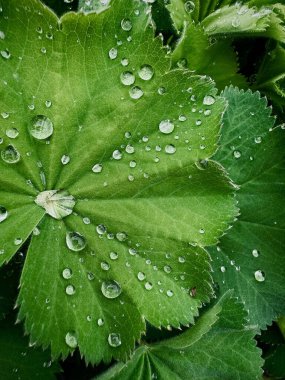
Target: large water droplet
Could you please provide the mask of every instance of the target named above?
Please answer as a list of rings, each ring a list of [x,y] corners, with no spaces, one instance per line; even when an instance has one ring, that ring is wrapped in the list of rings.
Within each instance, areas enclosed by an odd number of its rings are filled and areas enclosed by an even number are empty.
[[[121,339],[120,334],[116,333],[110,333],[108,337],[108,342],[111,347],[117,347],[121,345]]]
[[[77,339],[74,332],[68,332],[65,337],[65,341],[67,345],[71,348],[76,348],[78,344]]]
[[[120,76],[121,83],[127,86],[133,85],[132,84],[135,82],[135,78],[134,74],[129,71],[124,71],[126,72],[123,72]]]
[[[159,128],[160,132],[164,133],[165,134],[171,134],[169,133],[173,132],[174,128],[174,124],[169,120],[162,120],[159,124]]]
[[[66,243],[68,248],[73,251],[80,251],[84,249],[86,245],[86,240],[84,236],[77,232],[67,232],[66,235]]]
[[[139,99],[143,96],[144,92],[143,91],[140,87],[136,86],[132,87],[129,91],[129,94],[132,99]]]
[[[32,122],[29,126],[29,133],[35,138],[39,140],[47,139],[49,137],[53,134],[53,124],[51,120],[47,117],[43,115],[37,115],[32,121]]]
[[[73,196],[69,195],[66,191],[49,190],[39,193],[35,200],[35,203],[44,208],[47,214],[51,216],[56,219],[61,219],[71,214],[74,206],[76,202]]]
[[[0,223],[7,219],[8,215],[8,212],[5,207],[0,205]]]
[[[19,152],[17,150],[13,145],[8,145],[5,149],[1,151],[1,157],[3,161],[7,163],[12,164],[19,162],[21,157]]]
[[[117,281],[113,280],[103,281],[101,288],[102,294],[107,298],[112,299],[116,298],[121,294],[122,290],[120,285]]]
[[[151,79],[152,78],[154,74],[154,70],[153,70],[152,66],[146,64],[141,66],[139,71],[138,72],[139,77],[143,80],[147,81]]]
[[[168,154],[174,154],[176,151],[176,149],[174,145],[173,144],[169,144],[165,146],[165,152]]]
[[[121,24],[122,29],[125,31],[130,31],[132,28],[132,23],[130,19],[127,18],[123,18],[125,19],[122,19]]]

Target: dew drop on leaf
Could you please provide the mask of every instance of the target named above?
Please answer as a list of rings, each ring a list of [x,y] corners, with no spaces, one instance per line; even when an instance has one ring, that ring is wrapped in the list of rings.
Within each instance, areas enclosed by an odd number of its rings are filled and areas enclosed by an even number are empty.
[[[136,86],[132,87],[129,91],[129,94],[132,99],[139,99],[143,96],[144,92],[143,91],[140,87]]]
[[[63,165],[67,165],[70,161],[70,157],[67,155],[63,155],[61,158],[61,162]]]
[[[126,240],[127,238],[127,234],[124,232],[118,232],[116,235],[117,240],[118,240],[122,242]]]
[[[7,112],[2,112],[1,115],[3,119],[5,119],[9,118],[10,114]]]
[[[214,96],[208,95],[204,97],[203,102],[204,105],[213,105],[215,102],[215,98],[213,97]]]
[[[21,244],[22,244],[23,241],[22,238],[15,238],[14,240],[14,244],[17,246]]]
[[[5,38],[5,33],[2,31],[0,31],[0,39],[4,40]]]
[[[83,219],[82,219],[84,224],[89,225],[91,221],[90,220],[88,217],[83,217]]]
[[[38,194],[35,200],[35,203],[44,208],[46,212],[51,216],[56,219],[61,219],[71,214],[75,204],[75,200],[73,196],[68,194],[66,191],[48,190],[49,191],[44,191]]]
[[[259,282],[261,282],[265,281],[265,275],[263,271],[259,270],[255,271],[254,275],[255,279]]]
[[[126,72],[121,73],[120,78],[121,83],[124,85],[128,86],[132,85],[135,81],[135,77],[134,74],[129,71],[124,71]]]
[[[75,287],[73,285],[70,285],[66,286],[66,287],[65,291],[67,295],[74,295],[75,293]]]
[[[68,248],[73,251],[80,251],[84,249],[86,245],[86,240],[84,236],[77,232],[67,232],[66,235],[66,243]]]
[[[139,77],[143,80],[147,81],[151,79],[152,79],[153,75],[154,75],[154,71],[152,67],[152,66],[146,64],[141,66],[138,72]]]
[[[168,289],[166,293],[168,297],[172,297],[173,295],[173,291],[169,290]]]
[[[132,23],[130,19],[127,18],[123,18],[125,19],[122,19],[121,24],[122,29],[125,31],[130,31],[132,28]]]
[[[0,52],[1,56],[5,59],[9,59],[11,56],[11,54],[8,49],[4,49],[6,50],[1,50]]]
[[[98,326],[100,327],[104,325],[104,320],[101,318],[100,317],[97,321]]]
[[[100,173],[102,171],[103,167],[101,164],[98,163],[96,164],[92,167],[92,171],[95,173]]]
[[[112,153],[112,157],[116,160],[120,160],[122,157],[122,153],[118,150],[116,150]]]
[[[4,206],[0,205],[0,223],[7,219],[8,215],[8,212]]]
[[[107,298],[112,299],[116,298],[121,294],[122,290],[120,285],[117,281],[113,280],[107,280],[109,281],[104,281],[101,286],[101,290],[103,295]]]
[[[76,348],[78,344],[77,339],[74,333],[72,332],[68,332],[65,337],[65,341],[67,345],[71,348]]]
[[[102,269],[106,271],[108,271],[110,268],[110,266],[107,262],[103,261],[102,263],[101,261],[101,269]]]
[[[257,249],[253,249],[252,252],[253,257],[257,258],[259,255],[259,251]]]
[[[153,287],[152,283],[148,282],[146,282],[145,285],[145,289],[147,290],[151,290]]]
[[[223,266],[221,266],[220,269],[223,274],[226,270],[227,269]]]
[[[260,144],[262,141],[262,137],[258,136],[257,138],[256,136],[254,140],[256,144]]]
[[[118,257],[118,253],[114,252],[110,252],[109,256],[111,260],[116,260]]]
[[[176,149],[174,145],[173,144],[169,144],[165,146],[165,152],[168,154],[174,154],[176,151]]]
[[[17,136],[18,138],[19,133],[18,129],[14,128],[9,128],[11,129],[6,130],[6,136],[10,138],[15,139]]]
[[[141,281],[145,280],[146,276],[143,272],[138,272],[137,277],[139,281]]]
[[[110,49],[108,54],[110,59],[112,60],[116,59],[118,54],[118,50],[116,48],[112,48]]]
[[[120,334],[116,333],[110,333],[108,337],[108,342],[111,347],[119,347],[121,344],[121,339]]]
[[[32,122],[29,126],[29,133],[35,138],[39,140],[47,139],[49,137],[53,134],[53,124],[51,120],[47,117],[43,115],[38,115],[34,118],[33,118]]]
[[[159,95],[164,95],[166,92],[166,88],[164,87],[159,87],[157,92],[158,92]]]
[[[192,1],[186,1],[184,5],[185,11],[188,13],[192,13],[194,11],[195,7],[195,3]]]
[[[45,106],[48,108],[50,108],[52,104],[53,103],[49,100],[46,100],[45,102]]]
[[[20,157],[20,153],[17,150],[13,145],[8,145],[5,149],[1,151],[1,157],[3,161],[9,164],[14,164],[20,161],[21,155]]]
[[[70,279],[72,276],[72,270],[70,268],[66,268],[64,269],[63,269],[62,273],[62,277],[65,279]]]
[[[241,156],[241,152],[236,150],[233,152],[234,157],[237,159],[239,159]]]
[[[159,124],[159,128],[160,132],[164,133],[165,134],[171,134],[169,133],[173,132],[174,128],[174,124],[169,120],[162,120]]]
[[[96,228],[97,233],[100,235],[102,235],[106,233],[107,229],[103,224],[99,224]]]

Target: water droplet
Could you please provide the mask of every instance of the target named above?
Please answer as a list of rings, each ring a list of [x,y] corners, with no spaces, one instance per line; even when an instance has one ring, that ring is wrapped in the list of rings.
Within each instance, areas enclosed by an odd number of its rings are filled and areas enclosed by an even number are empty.
[[[2,31],[0,31],[0,39],[4,40],[5,38],[5,33]]]
[[[178,258],[179,263],[185,263],[186,259],[185,261],[185,257],[181,256]]]
[[[236,150],[233,152],[234,157],[237,159],[239,159],[241,156],[241,152]]]
[[[101,288],[102,294],[107,298],[112,299],[116,298],[121,294],[122,290],[120,285],[117,281],[113,280],[103,281]]]
[[[187,117],[184,115],[179,115],[179,121],[183,122],[187,120]]]
[[[140,99],[143,95],[144,93],[140,87],[136,86],[132,87],[129,91],[129,94],[132,99]]]
[[[202,228],[200,228],[199,231],[200,234],[204,234],[205,232],[206,231]]]
[[[72,270],[69,268],[65,268],[64,270],[63,268],[62,275],[64,279],[70,279],[72,276]]]
[[[174,145],[173,144],[169,144],[165,146],[165,152],[168,154],[174,154],[176,151],[176,149]]]
[[[43,115],[37,115],[32,121],[32,122],[29,127],[29,133],[35,138],[39,140],[47,139],[49,137],[53,134],[53,124],[51,120],[47,117]]]
[[[151,79],[152,79],[153,75],[154,75],[154,71],[152,67],[152,66],[146,64],[141,66],[139,71],[138,72],[139,77],[143,80],[147,81]]]
[[[87,275],[87,277],[89,281],[93,281],[95,277],[93,273],[92,272],[88,272]]]
[[[226,270],[227,269],[223,266],[220,267],[221,272],[223,272],[223,274]]]
[[[117,240],[121,241],[122,242],[126,240],[128,236],[127,235],[125,232],[118,232],[116,235]]]
[[[5,119],[9,118],[10,114],[7,112],[2,112],[1,115],[3,119]]]
[[[0,223],[7,219],[8,215],[8,212],[5,207],[0,205]]]
[[[108,342],[111,347],[119,347],[121,344],[121,339],[120,334],[116,333],[110,333],[108,337]]]
[[[75,293],[75,287],[73,285],[70,285],[66,286],[66,287],[65,291],[67,295],[74,295]]]
[[[215,98],[213,97],[214,96],[208,95],[204,97],[203,102],[204,105],[213,105],[215,102]]]
[[[100,224],[96,226],[96,230],[99,235],[101,235],[105,234],[107,230],[106,226],[102,225],[104,224]]]
[[[7,163],[12,164],[19,162],[21,157],[20,154],[13,145],[8,145],[5,149],[1,151],[1,157],[3,161]]]
[[[265,275],[263,271],[259,270],[255,271],[254,275],[256,280],[259,282],[261,282],[265,281]]]
[[[130,160],[129,166],[132,168],[136,167],[137,163],[136,165],[136,161],[132,160],[131,162]]]
[[[125,31],[130,31],[132,28],[132,21],[131,23],[130,19],[126,18],[124,19],[122,19],[121,24],[122,29]]]
[[[84,224],[89,225],[91,221],[90,220],[88,217],[83,217],[83,219],[82,219]]]
[[[256,259],[259,255],[259,251],[257,249],[253,249],[252,252],[252,254]]]
[[[101,318],[100,317],[97,321],[98,326],[100,327],[104,325],[104,320]]]
[[[195,7],[195,3],[192,1],[186,1],[184,5],[185,11],[188,13],[192,13],[194,11]]]
[[[104,167],[100,164],[99,163],[95,164],[92,168],[92,171],[95,173],[101,173],[101,172],[103,168]]]
[[[118,253],[114,252],[110,252],[109,256],[111,260],[116,260],[118,257]]]
[[[173,291],[169,290],[168,289],[166,293],[168,297],[172,297],[173,295]]]
[[[145,280],[146,276],[143,272],[138,272],[137,277],[139,281],[141,281]]]
[[[1,56],[5,59],[9,59],[11,56],[11,54],[8,49],[7,49],[0,51]]]
[[[126,72],[121,73],[120,77],[121,83],[127,86],[128,86],[132,85],[135,81],[135,77],[134,74],[129,71],[124,71]]]
[[[145,289],[147,290],[151,290],[153,287],[152,283],[148,282],[146,282],[145,285]]]
[[[118,52],[117,48],[112,48],[110,49],[108,54],[110,59],[113,60],[117,58]]]
[[[84,249],[86,245],[86,240],[84,236],[77,232],[67,232],[66,235],[66,243],[68,248],[73,251],[80,251]]]
[[[256,136],[254,140],[256,144],[258,144],[262,142],[262,137],[260,136],[257,137]]]
[[[118,150],[116,150],[112,153],[112,157],[116,160],[120,160],[122,157],[122,153]]]
[[[169,134],[173,132],[174,128],[174,124],[169,120],[162,120],[159,124],[159,128],[160,132],[164,133],[165,134]]]
[[[127,145],[125,149],[125,151],[129,154],[133,154],[135,152],[135,148],[131,145]]]
[[[15,238],[14,240],[14,244],[17,246],[22,244],[23,241],[22,238]]]
[[[61,157],[61,161],[63,165],[67,165],[70,161],[70,157],[68,155],[64,155]]]
[[[199,126],[203,123],[202,122],[199,118],[198,120],[196,120],[195,124],[197,125],[195,126]]]
[[[92,316],[88,315],[86,318],[88,322],[91,322],[92,320]]]
[[[157,92],[158,92],[159,95],[164,95],[166,92],[166,88],[164,87],[159,87]]]
[[[130,61],[126,58],[123,58],[121,61],[121,65],[125,67],[128,66],[129,62]]]
[[[76,348],[78,344],[77,339],[74,333],[72,332],[68,332],[65,337],[65,341],[67,345],[71,348]]]
[[[35,200],[35,203],[44,208],[49,215],[56,219],[61,219],[71,214],[73,210],[75,203],[74,197],[68,194],[66,191],[49,190],[39,193]]]
[[[101,269],[102,269],[106,271],[108,271],[110,269],[110,265],[108,263],[103,261],[102,263],[101,261]]]
[[[11,129],[6,130],[6,136],[10,138],[15,139],[17,136],[18,138],[19,133],[18,129],[14,128],[9,128]]]

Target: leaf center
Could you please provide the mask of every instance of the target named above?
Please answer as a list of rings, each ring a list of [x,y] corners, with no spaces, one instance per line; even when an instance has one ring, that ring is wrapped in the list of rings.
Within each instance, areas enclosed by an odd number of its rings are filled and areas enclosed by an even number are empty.
[[[56,219],[62,219],[72,213],[75,202],[76,204],[74,197],[65,191],[53,190],[44,191],[39,193],[35,199],[35,203],[45,209],[46,213]]]

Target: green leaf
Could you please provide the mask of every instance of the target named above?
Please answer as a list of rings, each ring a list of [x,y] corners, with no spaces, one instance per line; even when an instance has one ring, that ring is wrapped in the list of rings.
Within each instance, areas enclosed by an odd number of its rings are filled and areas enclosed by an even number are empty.
[[[223,91],[223,96],[228,100],[229,105],[224,115],[224,127],[221,139],[221,147],[215,156],[227,169],[231,178],[239,185],[240,189],[237,193],[237,198],[240,209],[240,216],[229,233],[222,238],[218,249],[212,248],[211,253],[215,270],[214,277],[223,293],[230,288],[235,288],[235,293],[244,304],[249,313],[248,318],[250,324],[263,328],[279,315],[285,312],[284,283],[285,268],[284,249],[285,238],[284,229],[284,208],[280,205],[284,204],[284,175],[285,171],[284,158],[284,130],[277,128],[272,129],[274,122],[274,118],[270,116],[272,110],[267,107],[266,99],[260,97],[259,93],[244,92],[231,87]]]
[[[125,364],[119,363],[97,378],[101,380],[114,379],[126,380],[131,379],[173,379],[177,380],[185,378],[185,373],[192,379],[228,379],[230,374],[230,379],[247,379],[260,378],[262,362],[259,349],[256,348],[254,340],[254,330],[245,328],[243,322],[246,315],[241,306],[237,303],[227,294],[205,313],[199,319],[195,325],[179,336],[151,345],[144,345],[137,349],[130,361]]]
[[[149,26],[149,7],[143,2],[117,0],[105,11],[99,14],[67,14],[60,20],[37,0],[29,0],[22,5],[13,0],[2,4],[3,18],[1,25],[4,35],[1,45],[4,79],[1,83],[0,113],[5,113],[0,129],[4,140],[0,150],[4,152],[11,143],[20,155],[20,160],[14,163],[0,162],[6,175],[0,177],[1,205],[6,208],[10,216],[1,223],[0,247],[5,246],[2,261],[8,261],[16,251],[14,239],[20,237],[24,241],[40,221],[31,240],[22,275],[18,302],[20,309],[19,314],[32,338],[46,347],[50,344],[52,355],[65,357],[77,347],[88,362],[110,361],[112,357],[125,359],[145,329],[145,319],[157,327],[171,325],[177,327],[192,322],[203,302],[208,302],[213,293],[209,256],[202,246],[214,244],[232,221],[237,212],[233,195],[234,187],[220,165],[209,159],[216,150],[224,104],[209,78],[194,76],[187,70],[171,70],[159,37],[154,40],[153,31]],[[16,126],[19,133],[16,137],[6,130]],[[190,295],[192,287],[197,289],[195,298]]]
[[[40,349],[28,345],[28,339],[24,338],[22,330],[20,326],[16,326],[6,319],[0,321],[0,376],[2,379],[13,380],[30,380],[31,378],[36,379],[50,380],[55,378],[55,373],[60,371],[59,365],[51,361],[49,352],[44,352]]]

